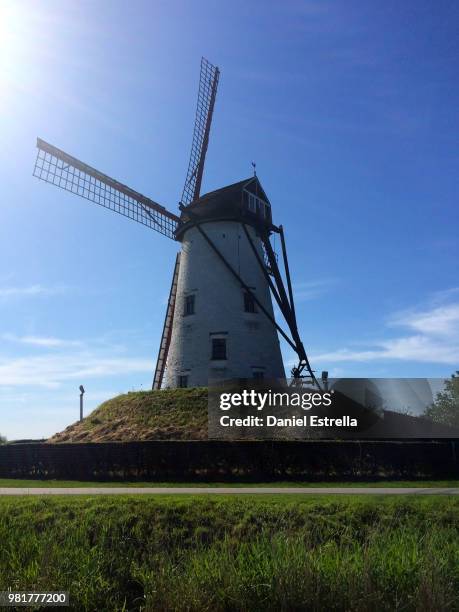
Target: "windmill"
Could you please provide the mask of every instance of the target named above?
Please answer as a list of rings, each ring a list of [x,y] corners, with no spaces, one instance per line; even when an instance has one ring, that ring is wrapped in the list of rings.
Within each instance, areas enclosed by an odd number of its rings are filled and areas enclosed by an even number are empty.
[[[189,164],[178,213],[173,212],[41,139],[37,139],[38,150],[33,175],[40,179],[132,219],[181,244],[175,263],[152,388],[171,387],[206,386],[211,381],[235,378],[285,378],[279,343],[278,333],[298,355],[298,363],[292,370],[292,377],[298,381],[307,378],[318,385],[299,335],[297,324],[283,228],[273,224],[270,202],[254,170],[253,176],[204,195],[200,195],[205,160],[220,73],[219,69],[202,57],[195,122]],[[276,233],[280,237],[283,265],[283,275],[270,240]],[[272,295],[287,325],[287,332],[274,319]]]

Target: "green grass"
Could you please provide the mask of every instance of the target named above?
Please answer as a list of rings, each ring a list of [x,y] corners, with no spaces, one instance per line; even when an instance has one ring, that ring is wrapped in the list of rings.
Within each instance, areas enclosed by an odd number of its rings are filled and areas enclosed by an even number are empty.
[[[455,498],[292,498],[288,496],[255,498],[141,497],[124,497],[117,498],[0,498],[0,591],[10,587],[21,590],[68,590],[75,610],[265,610],[459,610],[459,500]]]
[[[417,487],[421,488],[440,487],[459,487],[459,480],[419,481],[395,481],[385,480],[381,481],[327,482],[318,482],[290,481],[249,483],[245,482],[214,482],[131,482],[115,481],[111,482],[44,480],[0,479],[0,488],[39,488],[43,487],[50,488],[93,487],[306,487]]]
[[[207,388],[173,389],[153,391],[132,392],[115,397],[103,403],[81,422],[76,422],[51,438],[50,442],[85,442],[147,440],[160,439],[164,440],[171,439],[207,439]]]

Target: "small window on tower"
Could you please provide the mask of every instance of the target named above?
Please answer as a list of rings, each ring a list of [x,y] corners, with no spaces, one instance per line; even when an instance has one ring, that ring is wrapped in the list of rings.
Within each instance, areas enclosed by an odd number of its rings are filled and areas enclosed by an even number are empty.
[[[264,372],[261,370],[254,370],[253,373],[253,378],[256,379],[260,380],[264,379]]]
[[[178,378],[178,387],[180,388],[184,388],[188,387],[188,376],[186,375],[180,375]]]
[[[193,295],[189,295],[185,297],[184,310],[184,316],[186,316],[191,315],[195,313],[195,296]]]
[[[248,291],[244,292],[244,308],[245,312],[251,313],[255,313],[256,312],[256,308],[255,301],[253,294],[249,293]]]
[[[254,195],[249,193],[249,197],[248,206],[250,212],[256,213],[257,205],[257,199]]]
[[[211,360],[227,360],[226,340],[225,338],[212,338],[212,353]]]

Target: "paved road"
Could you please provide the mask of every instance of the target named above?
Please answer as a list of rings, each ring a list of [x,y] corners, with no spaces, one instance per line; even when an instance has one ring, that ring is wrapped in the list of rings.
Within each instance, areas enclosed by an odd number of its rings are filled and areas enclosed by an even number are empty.
[[[459,488],[437,487],[428,488],[412,487],[225,487],[101,487],[47,488],[43,487],[31,488],[0,488],[0,495],[111,495],[140,494],[157,495],[172,494],[177,495],[194,494],[205,495],[216,494],[233,495],[248,494],[252,495],[265,494],[283,494],[306,495],[328,494],[344,495],[439,495],[459,495]]]

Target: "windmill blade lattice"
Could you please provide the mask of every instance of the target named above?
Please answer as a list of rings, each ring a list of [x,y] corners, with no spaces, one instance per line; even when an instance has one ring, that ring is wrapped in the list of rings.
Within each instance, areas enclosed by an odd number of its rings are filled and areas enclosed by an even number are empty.
[[[190,159],[186,178],[181,200],[182,204],[187,205],[199,198],[206,155],[213,112],[220,72],[218,68],[210,63],[203,57],[201,61],[201,66],[199,87],[195,121]]]
[[[38,150],[33,175],[38,178],[138,222],[174,240],[179,218],[157,203],[80,161],[41,139],[37,139],[37,146]]]

